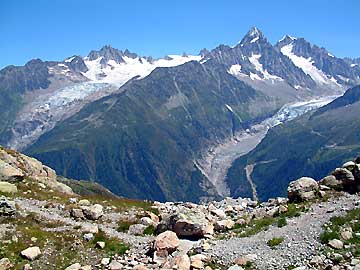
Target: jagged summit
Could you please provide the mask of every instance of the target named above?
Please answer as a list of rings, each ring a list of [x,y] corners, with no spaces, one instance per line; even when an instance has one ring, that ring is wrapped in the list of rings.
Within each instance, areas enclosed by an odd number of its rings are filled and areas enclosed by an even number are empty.
[[[258,42],[262,40],[266,41],[266,39],[263,33],[256,27],[252,27],[247,33],[244,37],[239,44],[242,45],[246,44],[247,43],[253,43]]]

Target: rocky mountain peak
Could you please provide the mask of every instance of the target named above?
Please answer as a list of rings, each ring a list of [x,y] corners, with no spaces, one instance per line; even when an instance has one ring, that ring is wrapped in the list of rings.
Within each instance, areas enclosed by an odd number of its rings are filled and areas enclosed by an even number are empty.
[[[256,27],[252,27],[247,33],[244,37],[239,44],[242,45],[252,43],[257,43],[263,41],[267,42],[265,37],[263,33]]]

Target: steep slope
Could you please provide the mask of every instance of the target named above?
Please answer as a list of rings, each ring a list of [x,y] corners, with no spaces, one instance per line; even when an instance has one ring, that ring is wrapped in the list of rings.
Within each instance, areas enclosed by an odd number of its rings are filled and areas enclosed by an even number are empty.
[[[307,175],[319,179],[324,176],[338,164],[358,154],[360,150],[360,121],[359,117],[360,109],[360,85],[349,90],[341,97],[314,112],[310,112],[299,118],[271,129],[263,141],[251,152],[235,161],[227,176],[227,182],[231,189],[233,196],[239,196],[252,195],[252,190],[249,181],[256,186],[257,194],[262,201],[270,197],[284,195],[289,182],[303,175]],[[251,168],[250,177],[245,174]]]
[[[41,137],[35,144],[28,148],[26,152],[54,167],[60,174],[78,179],[91,179],[101,183],[117,194],[131,197],[164,200],[197,200],[203,196],[217,196],[211,184],[201,173],[194,162],[200,150],[215,141],[232,135],[235,131],[246,127],[248,121],[265,116],[277,108],[278,104],[227,73],[225,68],[212,69],[193,61],[183,65],[171,68],[157,68],[146,78],[139,80],[132,80],[123,87],[123,92],[102,99],[87,106],[77,114],[57,126],[51,131]]]
[[[350,64],[346,61],[344,59],[338,58],[333,55],[324,48],[319,47],[310,43],[303,38],[295,38],[287,35],[274,46],[286,56],[290,58],[293,63],[311,77],[319,86],[326,85],[329,87],[336,87],[340,85],[353,86],[360,83],[360,67]]]

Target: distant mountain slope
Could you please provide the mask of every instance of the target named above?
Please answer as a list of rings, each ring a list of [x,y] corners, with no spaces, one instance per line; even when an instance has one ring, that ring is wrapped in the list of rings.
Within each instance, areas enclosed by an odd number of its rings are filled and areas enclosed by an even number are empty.
[[[90,104],[75,115],[57,126],[51,131],[44,135],[25,151],[54,167],[60,174],[77,179],[91,179],[101,183],[117,194],[131,197],[164,200],[197,200],[204,196],[217,196],[212,186],[201,173],[194,162],[200,150],[207,145],[232,135],[235,131],[246,127],[248,121],[263,117],[273,112],[279,105],[274,101],[228,74],[225,68],[212,69],[194,61],[172,68],[157,68],[147,77],[141,80],[133,80],[124,86],[122,93],[112,95]]]
[[[305,115],[299,118],[271,129],[263,141],[251,152],[235,161],[227,176],[227,183],[231,188],[233,196],[252,196],[252,190],[245,170],[254,167],[250,178],[256,186],[257,192],[260,199],[265,200],[270,197],[278,196],[286,194],[286,188],[289,182],[301,176],[306,175],[319,179],[323,177],[338,164],[359,154],[360,149],[360,85],[349,90],[341,97],[314,112]]]

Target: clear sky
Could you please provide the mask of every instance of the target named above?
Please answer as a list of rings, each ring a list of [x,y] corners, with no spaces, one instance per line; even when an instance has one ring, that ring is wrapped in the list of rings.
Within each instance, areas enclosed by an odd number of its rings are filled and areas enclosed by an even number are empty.
[[[246,0],[128,0],[0,0],[0,68],[10,64],[22,65],[32,58],[40,58],[44,60],[61,60],[74,54],[87,55],[90,50],[99,48],[106,44],[111,44],[114,48],[128,49],[141,55],[159,57],[168,54],[180,54],[184,52],[196,54],[204,47],[211,49],[220,44],[234,45],[241,39],[251,26],[257,26],[273,44],[285,34],[305,38],[311,42],[324,47],[337,56],[360,57],[360,0]]]

